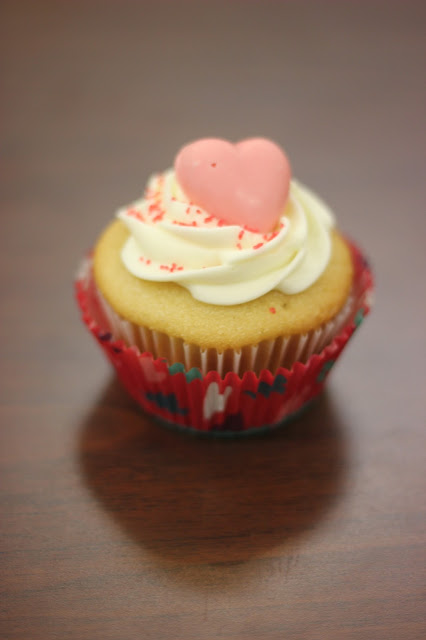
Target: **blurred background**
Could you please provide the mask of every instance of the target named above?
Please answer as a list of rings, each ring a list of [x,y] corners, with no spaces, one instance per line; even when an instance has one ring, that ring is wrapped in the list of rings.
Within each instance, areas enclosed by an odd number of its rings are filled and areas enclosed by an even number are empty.
[[[424,636],[424,509],[425,379],[426,165],[425,113],[426,7],[424,0],[356,1],[323,0],[275,1],[0,0],[0,475],[5,606],[4,638],[139,638],[142,623],[146,638],[170,637],[171,627],[182,638],[276,638],[413,640]],[[170,167],[179,147],[205,135],[237,140],[251,136],[268,136],[286,148],[295,176],[320,194],[334,209],[340,229],[357,241],[371,259],[378,287],[375,308],[333,373],[325,403],[298,424],[269,438],[222,444],[184,438],[157,427],[139,413],[112,378],[112,372],[83,328],[73,297],[73,278],[80,260],[120,206],[140,196],[150,173]],[[242,468],[243,511],[265,531],[252,559],[250,533],[240,529],[230,547],[226,537],[216,539],[217,514],[235,511],[229,497],[225,511],[201,501],[208,527],[198,520],[198,496],[205,497],[202,469],[205,452],[210,452],[207,487],[219,467],[235,499],[237,524]],[[180,519],[177,536],[158,540],[158,523],[167,525],[175,490],[191,510],[193,527],[187,532]],[[149,501],[150,477],[154,487],[160,477],[159,501]],[[288,522],[286,504],[298,517]],[[149,478],[138,489],[133,478]],[[267,512],[266,523],[258,517],[259,508]]]
[[[65,235],[76,259],[84,241],[90,242],[118,206],[139,194],[150,172],[170,166],[179,147],[195,137],[218,136],[236,140],[253,135],[269,136],[284,146],[292,161],[294,174],[320,192],[334,206],[343,229],[355,236],[362,235],[367,248],[374,252],[375,241],[384,233],[376,209],[386,210],[388,219],[396,224],[420,176],[419,158],[420,136],[424,142],[425,2],[251,1],[142,1],[122,0],[42,1],[3,0],[1,10],[2,110],[2,154],[5,209],[26,201],[26,228],[19,231],[21,243],[41,221],[39,207],[52,227],[46,230],[46,251],[54,237]],[[408,215],[413,224],[420,219],[423,202],[412,203]],[[399,201],[388,201],[389,183],[400,183]]]

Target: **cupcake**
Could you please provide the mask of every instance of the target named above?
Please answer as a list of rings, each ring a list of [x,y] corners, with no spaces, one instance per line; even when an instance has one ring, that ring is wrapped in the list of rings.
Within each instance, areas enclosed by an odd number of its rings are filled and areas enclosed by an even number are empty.
[[[119,210],[116,217],[102,233],[77,280],[77,296],[85,322],[117,370],[124,385],[145,411],[169,423],[204,432],[232,433],[276,426],[306,406],[322,389],[328,373],[356,327],[369,310],[372,287],[371,273],[358,249],[338,232],[333,213],[317,195],[291,177],[290,164],[283,150],[271,141],[257,137],[234,144],[220,139],[203,139],[183,147],[176,156],[174,168],[150,177],[142,198]]]

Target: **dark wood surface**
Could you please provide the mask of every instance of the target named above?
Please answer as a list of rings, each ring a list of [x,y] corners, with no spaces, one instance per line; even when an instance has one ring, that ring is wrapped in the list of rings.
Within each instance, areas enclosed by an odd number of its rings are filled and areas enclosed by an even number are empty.
[[[248,639],[407,640],[425,638],[425,287],[425,4],[421,2],[31,2],[1,2],[1,207],[0,296],[1,382],[0,386],[1,598],[0,638],[10,640]],[[328,392],[306,416],[274,435],[223,442],[196,438],[168,431],[144,416],[123,392],[81,323],[72,297],[72,279],[79,260],[118,206],[139,195],[149,172],[168,167],[180,144],[209,134],[237,140],[251,135],[271,136],[287,148],[296,176],[322,194],[336,211],[341,228],[363,246],[374,264],[377,282],[377,305],[331,376]]]

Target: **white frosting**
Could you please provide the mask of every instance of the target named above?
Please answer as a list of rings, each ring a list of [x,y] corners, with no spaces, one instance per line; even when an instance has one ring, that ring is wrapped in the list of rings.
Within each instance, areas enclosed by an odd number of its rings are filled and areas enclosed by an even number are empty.
[[[227,225],[199,207],[190,203],[177,183],[173,169],[154,176],[150,180],[143,198],[118,211],[117,215],[126,225],[130,233],[122,251],[122,259],[129,272],[143,280],[176,282],[187,288],[196,300],[219,305],[233,305],[253,300],[274,289],[290,295],[305,290],[319,278],[328,264],[331,250],[330,230],[334,223],[333,215],[327,206],[314,194],[295,180],[291,182],[289,199],[275,231],[264,234],[235,225]]]

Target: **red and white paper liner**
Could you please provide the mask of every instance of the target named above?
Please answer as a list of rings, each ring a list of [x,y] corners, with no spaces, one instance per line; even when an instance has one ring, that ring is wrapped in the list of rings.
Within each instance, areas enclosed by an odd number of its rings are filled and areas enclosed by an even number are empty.
[[[373,292],[373,278],[369,267],[356,245],[350,244],[355,267],[354,284],[350,301],[334,320],[334,327],[324,327],[329,336],[337,334],[319,353],[314,353],[304,362],[296,361],[291,368],[263,369],[257,374],[251,369],[243,373],[231,371],[221,374],[219,370],[202,371],[200,366],[188,368],[178,357],[183,352],[175,349],[178,358],[154,358],[149,351],[141,352],[137,345],[128,346],[135,332],[130,333],[126,321],[119,319],[123,324],[117,329],[117,318],[112,318],[110,309],[97,290],[92,277],[92,262],[90,256],[82,265],[76,281],[76,295],[84,322],[115,368],[120,379],[129,393],[146,412],[163,421],[185,428],[205,432],[229,434],[278,425],[298,412],[322,391],[327,375],[350,338],[370,309]],[[304,339],[304,350],[315,340],[310,337]],[[241,357],[234,360],[241,369]],[[323,334],[315,339],[323,341]]]

